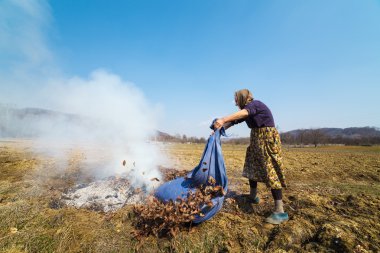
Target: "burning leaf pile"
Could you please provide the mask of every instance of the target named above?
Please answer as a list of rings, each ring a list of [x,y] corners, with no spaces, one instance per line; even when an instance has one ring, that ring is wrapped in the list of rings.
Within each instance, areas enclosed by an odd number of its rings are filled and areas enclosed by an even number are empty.
[[[127,204],[133,204],[141,202],[146,193],[145,189],[135,188],[131,185],[126,177],[109,177],[109,178],[90,183],[91,184],[82,184],[78,185],[62,195],[61,201],[68,206],[73,206],[77,208],[85,208],[97,211],[101,211],[105,212],[114,211],[122,207]]]
[[[117,210],[126,205],[141,203],[146,197],[148,193],[146,187],[135,188],[137,187],[132,186],[128,178],[131,177],[128,173],[121,176],[114,176],[86,184],[79,184],[65,191],[60,198],[53,203],[55,208],[59,207],[63,205],[72,206],[78,208],[84,208],[96,211],[108,212]],[[160,170],[164,177],[165,182],[179,176],[183,176],[189,172],[183,171],[178,171],[174,169],[161,167]],[[154,177],[149,180],[154,183],[159,183],[161,179]],[[121,162],[123,166],[127,165],[125,160]]]
[[[205,205],[209,208],[213,208],[212,198],[225,195],[222,187],[214,184],[216,183],[215,178],[209,177],[209,185],[198,188],[195,192],[189,192],[186,199],[177,198],[177,201],[170,201],[167,203],[160,202],[157,198],[150,196],[147,200],[145,204],[136,204],[134,207],[135,217],[136,237],[138,238],[143,236],[154,235],[160,237],[169,235],[174,237],[181,227],[192,222],[196,216],[204,216],[202,209]]]

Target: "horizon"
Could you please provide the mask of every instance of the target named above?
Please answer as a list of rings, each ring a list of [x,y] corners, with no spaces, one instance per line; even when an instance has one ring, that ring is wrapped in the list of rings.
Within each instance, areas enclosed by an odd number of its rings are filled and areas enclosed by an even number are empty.
[[[263,101],[271,110],[280,132],[312,128],[380,127],[379,101],[380,85],[380,1],[289,1],[285,2],[271,1],[200,1],[184,2],[162,1],[115,1],[110,4],[101,0],[93,0],[90,6],[84,1],[51,1],[39,0],[24,2],[15,0],[0,2],[0,103],[13,103],[20,107],[39,107],[52,110],[65,108],[53,101],[61,94],[56,94],[50,99],[52,87],[58,85],[64,92],[66,85],[99,83],[105,80],[129,87],[141,95],[145,112],[149,112],[151,122],[158,130],[174,135],[178,134],[199,137],[208,137],[212,119],[230,114],[236,111],[233,100],[234,91],[244,88],[250,89],[256,99]],[[249,136],[249,129],[243,123],[229,130],[229,134],[239,137]],[[133,119],[130,108],[125,107],[125,117]],[[88,85],[89,93],[101,98],[102,92],[94,93]]]
[[[372,126],[353,126],[349,127],[342,128],[336,127],[330,127],[308,128],[299,128],[293,129],[286,131],[279,131],[280,134],[292,132],[296,131],[309,130],[315,130],[336,129],[344,130],[351,129],[365,129],[363,128],[373,129],[377,131],[380,131],[380,127]],[[39,110],[39,112],[63,114],[66,116],[73,116],[77,117],[78,115],[80,118],[80,115],[74,114],[70,114],[62,112],[43,108],[31,107],[19,108],[15,105],[8,104],[4,104],[0,103],[0,110],[2,107],[5,108],[19,110]],[[178,138],[182,138],[184,135],[188,138],[204,138],[204,136],[199,137],[197,136],[189,136],[183,133],[177,133],[173,134],[161,129],[156,129],[156,134],[160,135],[161,134],[168,135],[172,137]],[[249,138],[249,136],[237,136],[228,134],[228,130],[227,129],[228,139],[241,138]],[[243,121],[241,124],[245,124]]]

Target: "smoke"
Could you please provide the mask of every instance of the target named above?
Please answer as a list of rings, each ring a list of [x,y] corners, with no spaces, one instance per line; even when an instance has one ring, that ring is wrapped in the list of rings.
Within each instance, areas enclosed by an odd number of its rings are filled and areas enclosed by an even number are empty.
[[[149,185],[152,177],[160,177],[157,167],[164,159],[158,148],[149,141],[155,135],[161,110],[159,106],[150,104],[140,89],[132,83],[124,81],[117,75],[101,69],[95,70],[86,77],[67,77],[61,74],[61,70],[54,60],[54,55],[49,49],[46,36],[52,18],[48,2],[41,0],[27,1],[13,0],[0,2],[0,103],[8,105],[0,107],[0,136],[32,137],[35,141],[34,150],[60,159],[62,168],[69,163],[67,154],[71,149],[79,150],[86,161],[85,165],[91,168],[96,176],[106,176],[124,172],[129,168],[132,182],[139,185]],[[122,166],[122,160],[126,160],[126,167]]]

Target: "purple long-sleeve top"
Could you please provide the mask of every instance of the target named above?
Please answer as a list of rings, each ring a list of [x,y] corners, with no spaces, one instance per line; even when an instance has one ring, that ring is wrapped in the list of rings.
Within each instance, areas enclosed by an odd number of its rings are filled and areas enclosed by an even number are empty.
[[[247,110],[249,114],[247,118],[234,121],[233,124],[237,124],[242,122],[245,121],[249,128],[271,127],[275,127],[274,120],[272,114],[270,110],[265,104],[258,100],[254,100],[249,103],[243,108]]]

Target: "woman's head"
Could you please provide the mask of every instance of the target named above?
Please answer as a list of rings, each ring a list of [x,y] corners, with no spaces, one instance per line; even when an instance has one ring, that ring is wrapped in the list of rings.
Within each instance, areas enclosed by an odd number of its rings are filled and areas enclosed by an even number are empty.
[[[243,89],[235,92],[235,102],[237,106],[241,109],[243,109],[245,106],[247,104],[252,101],[253,101],[253,97],[251,92],[247,89]]]

